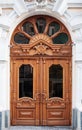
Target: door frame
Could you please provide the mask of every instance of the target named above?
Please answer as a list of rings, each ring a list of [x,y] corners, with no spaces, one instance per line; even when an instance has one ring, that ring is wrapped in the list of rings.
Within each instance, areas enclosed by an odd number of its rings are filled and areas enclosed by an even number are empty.
[[[55,46],[53,43],[51,39],[52,38],[48,38],[50,37],[44,34],[37,34],[31,38],[30,43],[27,45],[19,45],[15,44],[14,39],[14,34],[16,34],[18,27],[19,26],[23,24],[21,22],[17,27],[15,31],[13,32],[11,40],[11,46],[12,46],[10,50],[11,62],[10,60],[11,64],[11,68],[10,72],[11,78],[11,92],[10,90],[11,94],[10,96],[11,98],[11,123],[12,121],[12,116],[13,110],[12,101],[12,97],[13,83],[12,85],[13,71],[12,73],[13,68],[12,63],[16,64],[15,63],[15,61],[20,60],[34,59],[34,56],[35,54],[37,58],[37,55],[44,55],[44,54],[48,56],[49,58],[53,59],[55,56],[55,59],[63,60],[63,59],[67,61],[67,65],[69,60],[70,62],[70,71],[71,75],[70,78],[70,82],[71,90],[68,90],[71,92],[70,95],[71,99],[70,97],[70,103],[71,111],[72,113],[72,83],[71,85],[72,81],[72,75],[71,71],[72,65],[72,48],[71,44],[72,42],[69,34],[65,27],[63,28],[66,30],[63,30],[67,32],[69,36],[69,40],[67,44],[61,45],[60,44],[58,45],[56,44]],[[70,114],[70,123],[72,119],[71,117],[71,113]],[[59,20],[58,23],[60,22],[60,24],[62,24]],[[20,54],[21,52],[21,56]],[[24,21],[23,22],[24,24]]]

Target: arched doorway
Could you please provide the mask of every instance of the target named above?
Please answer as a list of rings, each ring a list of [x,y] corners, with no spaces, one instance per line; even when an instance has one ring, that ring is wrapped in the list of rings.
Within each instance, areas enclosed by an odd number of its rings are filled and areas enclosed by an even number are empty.
[[[72,43],[70,35],[68,31],[64,25],[59,21],[56,19],[49,16],[39,15],[40,16],[37,15],[29,18],[20,23],[13,32],[11,40],[11,46],[12,46],[10,51],[11,57],[11,124],[14,125],[71,125],[71,97],[72,93],[71,84],[71,66],[72,50],[71,43]]]

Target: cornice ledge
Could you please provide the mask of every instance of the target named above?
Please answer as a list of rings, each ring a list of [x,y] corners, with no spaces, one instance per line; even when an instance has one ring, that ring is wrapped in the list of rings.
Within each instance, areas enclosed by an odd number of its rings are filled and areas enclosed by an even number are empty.
[[[76,39],[78,38],[74,39],[76,44],[82,43],[82,38],[80,37],[81,38]]]
[[[76,3],[70,3],[68,2],[67,6],[68,4],[68,8],[82,8],[82,2]]]
[[[76,23],[78,24],[71,26],[72,30],[72,31],[77,30],[81,28],[82,28],[82,23]]]
[[[3,64],[8,62],[5,60],[0,60],[0,64]]]
[[[7,31],[8,31],[10,27],[8,19],[8,16],[1,16],[0,19],[0,27],[1,27]],[[6,21],[6,22],[5,23],[5,21]]]
[[[10,26],[2,24],[0,24],[0,28],[1,27],[8,32],[10,27]]]
[[[14,2],[14,0],[0,0],[0,4],[9,4]]]
[[[72,29],[72,30],[76,30],[82,28],[82,14],[78,14],[80,15],[76,15],[69,20],[70,25]]]
[[[3,8],[8,8],[11,7],[9,8],[13,7],[14,3],[14,0],[0,0],[0,7]]]
[[[77,65],[81,64],[81,66],[82,66],[82,59],[81,60],[75,60],[75,63],[79,63]],[[82,67],[81,67],[82,68]]]

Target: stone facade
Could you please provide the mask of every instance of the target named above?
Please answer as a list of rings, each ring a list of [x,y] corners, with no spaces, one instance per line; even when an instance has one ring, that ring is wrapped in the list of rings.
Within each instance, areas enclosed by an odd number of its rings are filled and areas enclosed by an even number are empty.
[[[5,127],[8,127],[9,125],[10,119],[9,121],[10,105],[10,46],[10,41],[12,34],[12,33],[17,25],[26,18],[27,18],[30,16],[41,14],[52,16],[58,19],[66,26],[70,33],[72,40],[73,44],[72,42],[72,127],[78,129],[76,130],[81,130],[82,128],[82,83],[82,1],[80,0],[47,0],[43,1],[35,0],[0,0],[0,123],[2,115],[1,112],[5,113],[4,114],[4,117]]]

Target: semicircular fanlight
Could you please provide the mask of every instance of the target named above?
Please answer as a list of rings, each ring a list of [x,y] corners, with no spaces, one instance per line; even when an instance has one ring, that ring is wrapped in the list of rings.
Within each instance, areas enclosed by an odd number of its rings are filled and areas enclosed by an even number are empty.
[[[48,33],[49,37],[50,36],[59,31],[60,27],[60,24],[56,22],[52,22],[49,24]]]
[[[60,33],[60,34],[52,39],[54,44],[65,44],[68,40],[68,35],[65,33]]]
[[[28,44],[29,42],[29,40],[24,34],[20,33],[16,33],[14,37],[14,41],[18,44]]]

